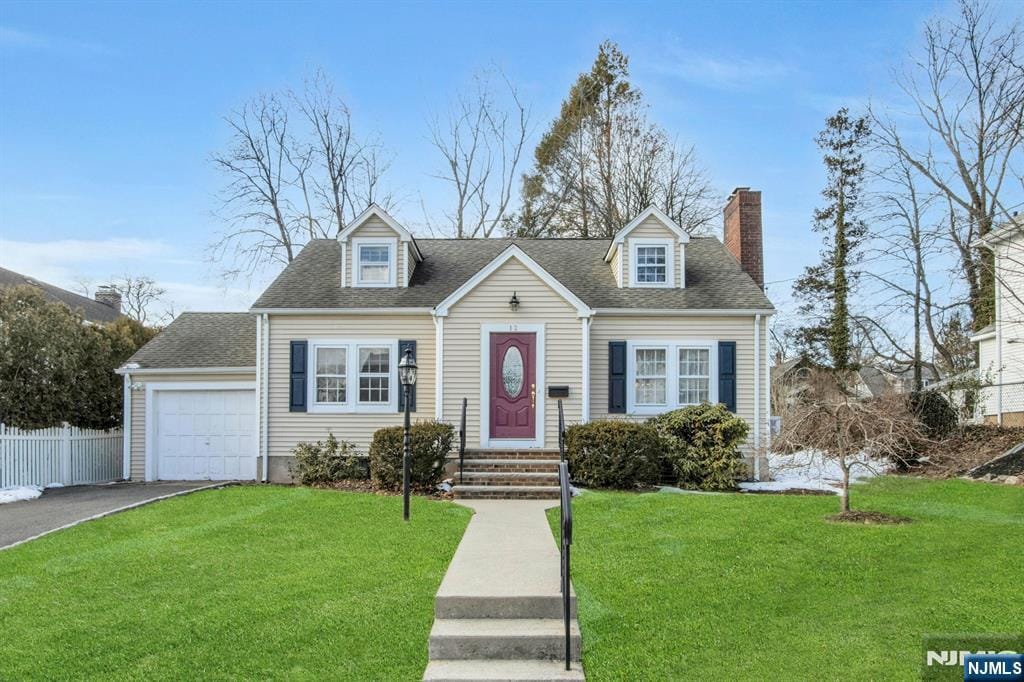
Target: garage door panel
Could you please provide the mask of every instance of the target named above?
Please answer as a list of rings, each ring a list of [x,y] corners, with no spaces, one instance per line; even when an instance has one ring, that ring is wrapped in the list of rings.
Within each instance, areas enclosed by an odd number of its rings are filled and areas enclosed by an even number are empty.
[[[255,392],[251,390],[181,390],[159,392],[156,402],[157,423],[156,445],[157,479],[211,480],[254,479],[256,471],[255,408]]]

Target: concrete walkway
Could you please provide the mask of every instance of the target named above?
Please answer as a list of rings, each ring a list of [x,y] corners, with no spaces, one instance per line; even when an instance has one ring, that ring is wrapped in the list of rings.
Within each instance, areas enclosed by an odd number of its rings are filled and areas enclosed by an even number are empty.
[[[158,500],[166,497],[225,484],[206,481],[187,481],[189,482],[124,483],[74,486],[46,489],[42,496],[32,500],[9,503],[0,506],[0,550],[34,538],[98,517]]]
[[[435,604],[435,621],[430,640],[430,660],[424,680],[584,680],[580,663],[580,634],[575,618],[575,595],[571,593],[573,667],[564,671],[564,637],[559,552],[544,511],[553,504],[546,500],[477,500],[461,502],[475,511],[438,592]]]

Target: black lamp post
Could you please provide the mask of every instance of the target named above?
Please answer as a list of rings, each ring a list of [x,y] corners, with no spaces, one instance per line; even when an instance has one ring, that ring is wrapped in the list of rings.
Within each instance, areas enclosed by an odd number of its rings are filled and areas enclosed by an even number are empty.
[[[413,357],[411,348],[407,348],[398,366],[399,378],[403,388],[404,402],[404,441],[403,464],[403,519],[408,522],[410,514],[411,445],[410,402],[411,388],[415,385],[417,377],[417,365]]]

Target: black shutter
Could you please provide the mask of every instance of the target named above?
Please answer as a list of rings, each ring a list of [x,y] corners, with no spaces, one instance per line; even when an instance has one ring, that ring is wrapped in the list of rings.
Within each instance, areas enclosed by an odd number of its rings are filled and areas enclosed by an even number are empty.
[[[291,340],[290,345],[290,374],[289,397],[289,411],[294,412],[307,412],[307,362],[308,342],[304,340]]]
[[[411,349],[413,359],[416,359],[416,340],[399,340],[398,344],[399,356],[396,362],[400,361],[404,356],[407,349]],[[409,399],[410,407],[410,411],[416,411],[416,387],[414,384],[410,389]],[[405,408],[404,399],[404,387],[398,386],[399,393],[398,408],[399,412],[404,412]]]
[[[730,411],[736,413],[736,341],[720,341],[718,345],[719,395],[719,401]]]
[[[609,346],[609,398],[608,409],[609,413],[626,413],[626,368],[627,362],[625,341],[610,341]]]

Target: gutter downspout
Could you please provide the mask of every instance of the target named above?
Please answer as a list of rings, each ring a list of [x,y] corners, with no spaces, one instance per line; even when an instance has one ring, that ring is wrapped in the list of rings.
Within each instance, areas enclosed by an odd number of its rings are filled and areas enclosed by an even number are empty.
[[[581,320],[582,351],[581,384],[582,389],[581,404],[581,423],[587,423],[590,421],[590,373],[591,369],[590,364],[590,326],[592,318],[584,316]]]
[[[761,314],[756,314],[754,318],[754,434],[754,479],[760,482],[760,449],[761,445],[760,430],[761,415],[760,386],[761,382],[760,378],[761,364],[760,337]]]
[[[125,372],[123,379],[123,426],[122,430],[123,440],[123,462],[122,477],[125,481],[130,479],[131,455],[131,445],[132,435],[131,431],[132,415],[132,382],[130,372]]]
[[[999,294],[999,253],[993,245],[992,249],[994,258],[993,265],[996,275],[994,279],[995,310],[996,346],[998,374],[997,401],[997,425],[1001,427],[1003,423],[1003,397],[1004,371],[1002,355],[1003,338],[1002,311],[1002,298]]]
[[[444,357],[444,317],[434,315],[433,319],[435,327],[435,418],[439,421],[443,421],[443,389],[444,365],[443,361]]]
[[[263,479],[265,483],[269,481],[269,373],[270,324],[269,316],[265,313],[262,314],[261,337],[261,364],[262,368],[260,389],[262,394],[261,405],[261,443],[263,451]]]

